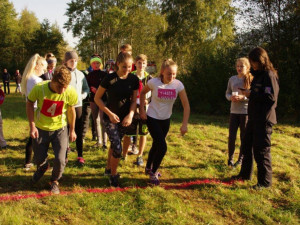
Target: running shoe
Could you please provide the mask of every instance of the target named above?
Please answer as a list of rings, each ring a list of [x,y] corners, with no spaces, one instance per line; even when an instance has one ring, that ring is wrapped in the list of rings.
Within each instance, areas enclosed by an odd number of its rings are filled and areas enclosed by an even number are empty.
[[[79,157],[78,156],[77,161],[80,165],[84,165],[85,163],[85,161],[83,157]]]
[[[138,156],[136,160],[136,164],[139,166],[143,166],[144,163],[143,160],[142,156]]]
[[[145,168],[145,174],[148,175],[150,174],[151,170],[150,168]]]
[[[234,167],[232,166],[234,166],[234,162],[232,160],[228,160],[228,164],[227,162],[228,166]]]
[[[110,186],[116,187],[120,187],[119,180],[119,176],[120,178],[119,174],[115,175],[110,175],[110,179],[109,180]]]
[[[110,176],[111,174],[111,169],[109,169],[105,168],[104,175],[105,176]]]
[[[149,182],[154,185],[159,185],[160,183],[159,178],[159,174],[157,171],[156,173],[150,172],[149,177],[150,178]]]
[[[53,181],[51,182],[50,183],[50,190],[52,194],[59,194],[60,192],[59,188],[59,184],[58,181]]]
[[[136,155],[140,152],[139,151],[135,145],[136,144],[132,144],[131,147],[131,148],[132,149],[128,150],[128,154],[131,155]]]
[[[31,170],[29,169],[34,165],[32,163],[28,163],[24,165],[23,170],[27,171]]]

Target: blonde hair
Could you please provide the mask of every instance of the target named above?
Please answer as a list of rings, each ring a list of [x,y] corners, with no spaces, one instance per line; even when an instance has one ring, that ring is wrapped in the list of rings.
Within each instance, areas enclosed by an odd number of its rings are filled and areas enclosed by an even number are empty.
[[[34,72],[37,67],[42,66],[46,67],[47,66],[47,62],[46,62],[45,58],[42,57],[38,54],[36,54],[32,56],[28,62],[23,73],[21,84],[21,90],[22,94],[25,94],[27,90],[27,82],[29,78],[36,75]],[[43,74],[39,74],[39,76],[41,75]]]
[[[160,75],[159,75],[161,79],[163,76],[162,74],[165,69],[169,67],[174,66],[177,68],[178,66],[170,57],[169,59],[165,59],[162,64],[161,66]]]
[[[123,50],[127,52],[130,51],[132,51],[132,46],[129,44],[125,44],[120,47],[121,52]]]
[[[243,58],[238,58],[236,61],[236,66],[238,62],[240,62],[247,67],[247,72],[244,76],[244,88],[246,89],[250,89],[251,81],[252,83],[253,77],[251,73],[250,74],[250,69],[251,67],[249,59],[245,57],[241,57]]]

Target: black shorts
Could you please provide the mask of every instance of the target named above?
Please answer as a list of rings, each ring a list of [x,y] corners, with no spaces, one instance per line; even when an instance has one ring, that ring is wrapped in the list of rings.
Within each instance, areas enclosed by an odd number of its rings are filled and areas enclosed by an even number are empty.
[[[148,134],[148,128],[146,122],[146,120],[142,120],[140,117],[139,113],[135,113],[134,117],[133,117],[131,125],[130,125],[126,131],[126,136],[138,136],[136,135],[144,136]]]

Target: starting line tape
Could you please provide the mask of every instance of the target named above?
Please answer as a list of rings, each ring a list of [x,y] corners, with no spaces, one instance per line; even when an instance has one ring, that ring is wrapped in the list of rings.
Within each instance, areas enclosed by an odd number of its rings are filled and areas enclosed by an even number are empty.
[[[233,185],[236,181],[232,180],[228,181],[223,181],[215,179],[205,179],[203,180],[197,180],[189,182],[182,183],[178,185],[171,185],[159,186],[167,190],[174,190],[187,189],[192,186],[198,185],[213,184]],[[98,188],[81,190],[69,191],[61,191],[59,195],[67,195],[83,193],[102,193],[123,192],[132,189],[136,188],[137,189],[144,189],[148,187],[149,186],[141,187],[136,186],[136,187],[114,188]],[[36,198],[38,199],[53,195],[55,195],[50,192],[47,192],[43,193],[32,194],[22,195],[8,195],[0,196],[0,202],[15,201],[31,198]]]

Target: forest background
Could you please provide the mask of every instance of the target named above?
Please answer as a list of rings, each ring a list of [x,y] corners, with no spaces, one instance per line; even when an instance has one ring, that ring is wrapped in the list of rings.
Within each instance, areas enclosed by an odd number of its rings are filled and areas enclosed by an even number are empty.
[[[100,53],[105,61],[116,58],[119,47],[127,42],[133,46],[133,56],[142,53],[147,55],[149,59],[156,62],[158,69],[163,58],[173,58],[179,65],[179,78],[185,85],[193,111],[197,113],[218,114],[229,113],[229,103],[224,97],[229,77],[236,74],[235,67],[235,60],[239,57],[246,56],[251,49],[257,46],[261,46],[267,50],[280,78],[280,92],[278,104],[278,117],[300,122],[300,40],[300,0],[186,0],[161,0],[72,0],[68,5],[66,12],[68,19],[64,27],[80,40],[76,48],[81,58],[81,69],[87,65],[92,54],[96,52]],[[22,72],[31,55],[38,53],[42,55],[48,52],[52,52],[57,56],[60,64],[65,51],[70,49],[57,24],[52,24],[47,20],[39,21],[33,12],[26,8],[18,15],[12,3],[8,0],[0,0],[0,70],[7,68],[12,76],[17,67]]]

